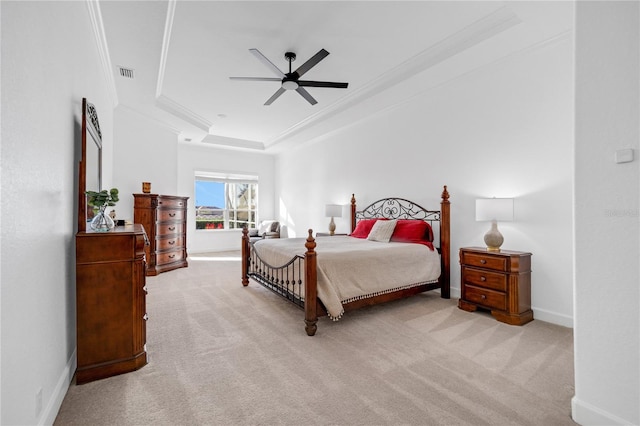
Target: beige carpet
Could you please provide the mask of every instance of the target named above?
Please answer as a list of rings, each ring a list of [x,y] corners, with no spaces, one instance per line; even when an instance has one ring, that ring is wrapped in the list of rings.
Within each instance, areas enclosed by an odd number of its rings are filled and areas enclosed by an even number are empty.
[[[570,398],[574,395],[572,330],[536,320],[522,327],[501,324],[485,313],[467,313],[456,308],[456,300],[442,300],[436,292],[347,313],[338,323],[322,318],[315,337],[304,334],[303,311],[253,282],[246,289],[241,285],[238,252],[192,256],[189,267],[148,278],[147,310],[149,315],[147,341],[149,364],[139,371],[79,386],[72,384],[54,424],[111,425],[570,425]]]

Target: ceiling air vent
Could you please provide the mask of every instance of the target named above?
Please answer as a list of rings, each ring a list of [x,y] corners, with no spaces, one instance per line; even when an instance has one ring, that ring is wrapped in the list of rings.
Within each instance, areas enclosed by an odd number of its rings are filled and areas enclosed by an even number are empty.
[[[119,72],[122,77],[134,79],[134,70],[130,68],[126,68],[121,66],[119,66]]]

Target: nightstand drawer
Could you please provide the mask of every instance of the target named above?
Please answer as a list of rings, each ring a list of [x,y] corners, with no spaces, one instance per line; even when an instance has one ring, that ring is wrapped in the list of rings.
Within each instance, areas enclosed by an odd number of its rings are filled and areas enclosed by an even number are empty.
[[[506,310],[507,306],[506,301],[506,294],[501,292],[494,291],[489,289],[481,288],[469,285],[465,289],[465,300],[469,302],[477,304],[487,308],[502,310]]]
[[[493,289],[499,291],[506,292],[507,288],[507,275],[502,273],[492,272],[485,270],[464,267],[463,277],[464,275],[465,284],[471,284],[480,287]]]
[[[508,258],[504,257],[494,256],[488,254],[472,253],[462,252],[461,263],[470,266],[474,266],[482,268],[486,268],[494,270],[503,271],[507,271],[507,264]]]

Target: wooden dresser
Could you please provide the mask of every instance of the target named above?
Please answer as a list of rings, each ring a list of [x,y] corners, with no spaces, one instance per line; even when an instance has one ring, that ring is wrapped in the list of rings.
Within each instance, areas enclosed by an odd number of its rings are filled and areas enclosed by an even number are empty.
[[[458,304],[459,308],[468,311],[474,311],[479,308],[490,310],[492,315],[499,321],[514,325],[521,325],[533,320],[533,313],[531,309],[531,253],[502,250],[498,252],[491,252],[483,248],[473,247],[460,249],[461,281],[461,297]]]
[[[151,242],[146,251],[147,265],[147,275],[154,276],[160,273],[178,268],[187,267],[186,230],[187,197],[152,194],[134,194],[134,223],[143,225]]]
[[[76,296],[77,326],[77,360],[76,383],[80,384],[136,370],[147,364],[146,347],[146,298],[144,249],[146,242],[145,230],[139,225],[116,227],[110,232],[95,233],[90,230],[76,233]]]

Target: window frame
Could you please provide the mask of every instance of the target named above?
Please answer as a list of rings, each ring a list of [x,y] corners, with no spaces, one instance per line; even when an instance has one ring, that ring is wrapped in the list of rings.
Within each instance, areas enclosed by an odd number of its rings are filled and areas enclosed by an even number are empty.
[[[196,186],[198,181],[205,181],[223,183],[224,187],[223,191],[224,205],[220,210],[222,211],[223,228],[199,228],[198,223],[203,221],[198,221],[198,208],[204,206],[198,206],[194,195],[194,200],[196,215],[196,231],[231,231],[241,229],[245,223],[251,228],[257,227],[258,219],[259,193],[259,176],[233,173],[213,172],[194,171],[194,194],[195,196]],[[239,209],[237,203],[234,207],[229,205],[230,189],[232,185],[245,185],[249,185],[247,205],[247,209]],[[241,214],[246,211],[247,216],[246,220],[238,219],[239,213]],[[230,227],[233,223],[235,227]]]

